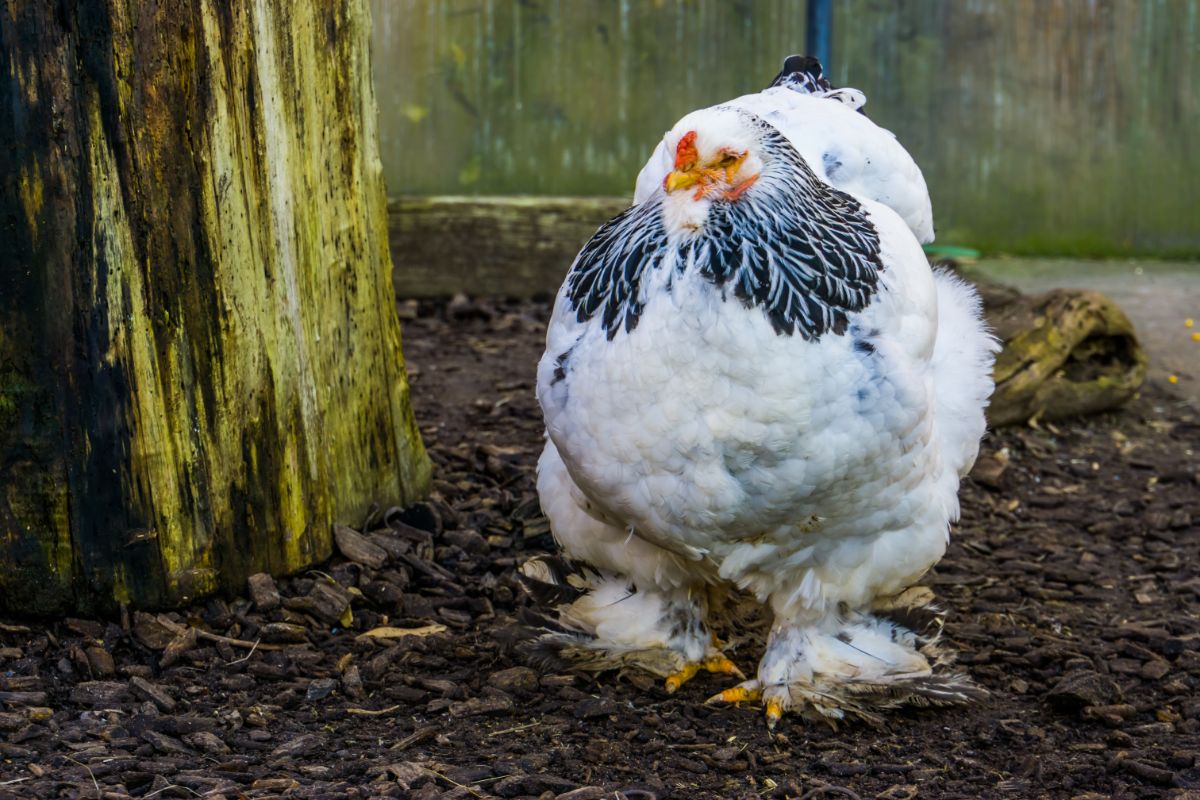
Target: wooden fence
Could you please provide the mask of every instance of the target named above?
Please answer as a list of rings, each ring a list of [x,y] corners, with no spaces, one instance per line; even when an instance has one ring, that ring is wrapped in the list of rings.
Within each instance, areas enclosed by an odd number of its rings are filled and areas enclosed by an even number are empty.
[[[895,132],[922,165],[931,187],[940,240],[998,252],[1050,254],[1196,256],[1200,249],[1200,62],[1200,0],[973,0],[838,0],[835,7],[832,78],[867,92],[870,117]],[[620,195],[631,191],[634,177],[664,130],[688,111],[764,87],[785,55],[803,47],[804,3],[793,0],[615,0],[587,2],[503,0],[372,0],[384,172],[391,192],[398,195]]]

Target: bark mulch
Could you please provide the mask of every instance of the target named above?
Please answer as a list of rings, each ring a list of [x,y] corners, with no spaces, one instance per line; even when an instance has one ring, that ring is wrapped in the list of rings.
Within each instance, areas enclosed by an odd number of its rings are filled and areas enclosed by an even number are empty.
[[[851,725],[837,731],[789,718],[770,736],[757,708],[715,709],[701,703],[724,684],[702,675],[672,697],[641,676],[591,678],[532,670],[513,649],[513,620],[524,600],[514,579],[515,564],[553,546],[534,493],[534,473],[542,432],[532,384],[549,305],[459,300],[444,304],[402,304],[414,402],[437,471],[433,498],[408,509],[383,509],[338,531],[338,554],[321,568],[284,579],[254,578],[243,597],[216,599],[186,610],[102,620],[0,621],[0,798],[193,797],[628,798],[1200,797],[1200,617],[1200,421],[1190,408],[1153,386],[1126,411],[1068,423],[1004,429],[989,434],[976,470],[962,489],[963,510],[948,555],[927,580],[950,612],[946,632],[968,670],[992,695],[976,708],[896,712],[883,730]]]

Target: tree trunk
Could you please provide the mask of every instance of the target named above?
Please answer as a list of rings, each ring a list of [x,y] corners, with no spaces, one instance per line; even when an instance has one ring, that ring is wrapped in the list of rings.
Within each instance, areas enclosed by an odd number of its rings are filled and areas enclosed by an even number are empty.
[[[120,603],[148,606],[179,604],[216,590],[240,588],[251,573],[296,571],[329,554],[333,521],[359,522],[372,502],[404,504],[424,492],[430,471],[410,409],[394,306],[370,67],[367,0],[257,0],[241,4],[207,0],[75,0],[70,3],[10,3],[0,7],[0,555],[0,610],[34,613],[110,610]]]

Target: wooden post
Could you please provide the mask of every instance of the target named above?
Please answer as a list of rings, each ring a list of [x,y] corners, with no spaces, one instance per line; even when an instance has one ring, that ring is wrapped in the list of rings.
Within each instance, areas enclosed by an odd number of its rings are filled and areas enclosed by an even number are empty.
[[[0,504],[0,610],[40,614],[179,604],[216,590],[241,588],[249,573],[295,571],[328,555],[334,521],[359,522],[371,503],[406,503],[425,491],[430,471],[409,406],[390,276],[385,195],[378,154],[366,0],[154,0],[76,0],[70,3],[11,3],[0,7]]]

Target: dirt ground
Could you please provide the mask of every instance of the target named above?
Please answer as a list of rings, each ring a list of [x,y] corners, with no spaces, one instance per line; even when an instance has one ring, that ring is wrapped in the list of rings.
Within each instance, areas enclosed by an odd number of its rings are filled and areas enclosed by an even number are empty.
[[[758,708],[716,709],[701,702],[726,684],[701,675],[673,697],[640,676],[590,678],[534,671],[512,649],[514,616],[525,600],[512,576],[517,562],[553,547],[533,489],[541,431],[532,385],[548,304],[463,302],[402,306],[415,406],[438,473],[433,500],[403,511],[381,510],[341,536],[342,553],[317,571],[253,586],[252,598],[230,598],[162,616],[126,615],[123,619],[0,622],[0,797],[190,797],[634,798],[1200,797],[1200,558],[1200,420],[1184,405],[1152,385],[1129,410],[1076,422],[989,433],[979,465],[962,490],[964,514],[947,556],[927,580],[950,611],[946,630],[965,667],[992,695],[976,708],[896,712],[882,731],[855,725],[837,731],[787,718],[770,736]],[[401,638],[362,635],[383,625],[418,630]],[[753,652],[738,656],[751,669]]]

